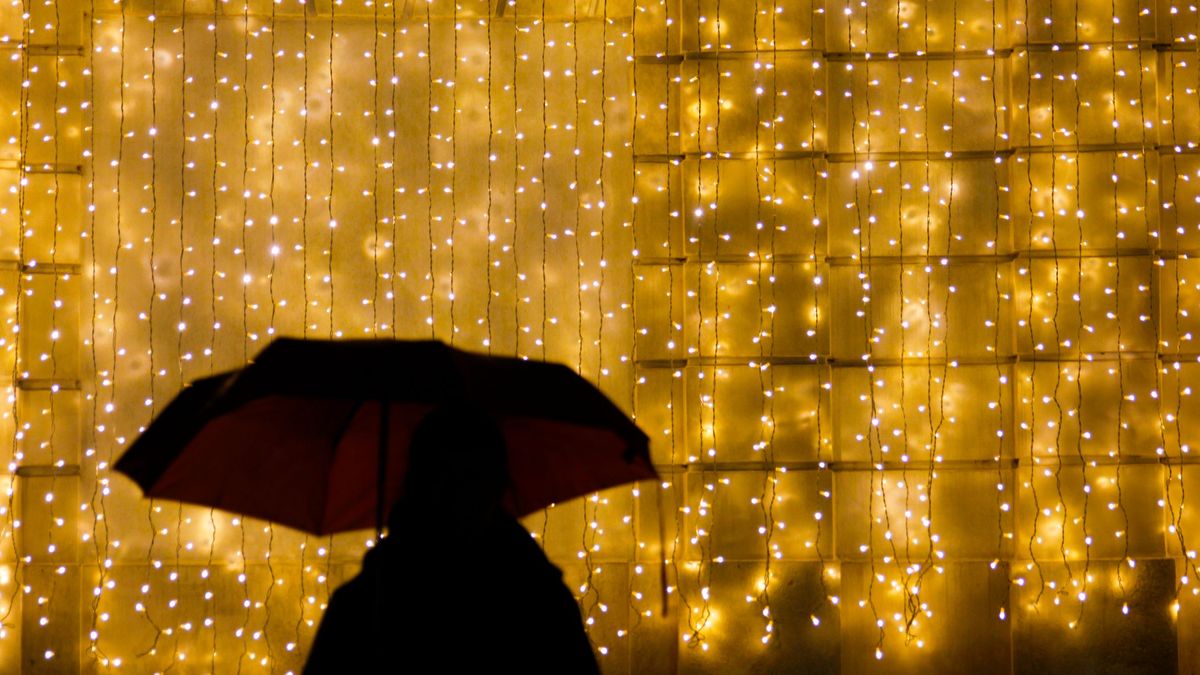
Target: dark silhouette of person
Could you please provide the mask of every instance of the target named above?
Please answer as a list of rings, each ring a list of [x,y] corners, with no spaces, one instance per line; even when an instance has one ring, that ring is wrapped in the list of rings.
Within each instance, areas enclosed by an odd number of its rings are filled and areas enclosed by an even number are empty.
[[[387,535],[365,555],[360,573],[333,593],[315,637],[304,670],[305,675],[384,672],[599,674],[599,669],[575,599],[562,580],[562,573],[546,557],[525,528],[501,507],[508,481],[505,443],[495,420],[484,411],[468,404],[442,405],[423,419],[413,434],[403,494],[390,512]]]

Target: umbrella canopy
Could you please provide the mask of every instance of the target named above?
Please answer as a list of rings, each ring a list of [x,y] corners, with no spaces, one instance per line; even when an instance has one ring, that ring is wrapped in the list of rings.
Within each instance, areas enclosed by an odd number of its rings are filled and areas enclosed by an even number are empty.
[[[564,365],[465,352],[435,341],[355,340],[326,341],[279,338],[242,369],[197,380],[183,389],[114,465],[151,496],[214,507],[279,523],[318,535],[380,526],[383,510],[401,495],[411,434],[426,414],[443,403],[467,402],[483,407],[495,418],[505,438],[511,482],[505,505],[518,517],[556,503],[625,483],[658,477],[649,459],[647,436],[598,389]]]

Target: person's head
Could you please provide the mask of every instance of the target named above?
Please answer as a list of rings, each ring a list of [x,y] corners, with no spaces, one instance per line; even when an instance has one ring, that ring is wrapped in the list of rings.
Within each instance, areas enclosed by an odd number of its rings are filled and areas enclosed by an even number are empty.
[[[410,506],[431,507],[431,514],[458,520],[487,516],[499,506],[509,482],[506,448],[503,435],[495,419],[481,407],[466,402],[441,405],[424,417],[415,430],[411,441],[404,490],[405,502]]]

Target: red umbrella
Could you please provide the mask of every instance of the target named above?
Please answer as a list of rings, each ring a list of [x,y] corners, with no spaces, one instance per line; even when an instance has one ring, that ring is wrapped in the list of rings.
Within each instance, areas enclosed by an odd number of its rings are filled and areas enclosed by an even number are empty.
[[[564,365],[469,353],[435,341],[356,340],[324,341],[278,338],[245,368],[201,379],[184,388],[114,465],[151,496],[213,507],[272,521],[318,535],[382,526],[386,509],[400,496],[410,436],[425,414],[444,402],[465,401],[484,407],[497,421],[506,441],[511,484],[505,503],[514,516],[523,516],[553,504],[628,482],[658,478],[649,458],[647,436],[598,389]]]

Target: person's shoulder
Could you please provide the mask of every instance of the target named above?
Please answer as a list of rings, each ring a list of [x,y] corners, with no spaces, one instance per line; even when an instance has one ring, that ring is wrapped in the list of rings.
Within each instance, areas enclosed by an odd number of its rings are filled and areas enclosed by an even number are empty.
[[[519,542],[522,546],[529,545],[541,552],[541,547],[537,545],[532,535],[518,520],[509,514],[503,513],[494,518],[490,528],[495,538],[510,542]]]
[[[346,606],[358,603],[371,594],[363,571],[360,571],[333,590],[329,600],[330,606]]]
[[[386,538],[381,542],[368,550],[363,557],[363,562],[358,572],[352,576],[334,590],[330,599],[331,603],[338,600],[346,604],[353,604],[363,602],[375,595],[379,575],[384,574],[392,575],[394,571],[390,569],[394,564],[396,555]]]
[[[507,514],[497,518],[493,526],[494,535],[501,548],[510,551],[513,564],[522,566],[525,571],[532,572],[548,573],[560,578],[562,574],[561,570],[548,559],[543,550],[534,539],[530,532],[514,518]]]

